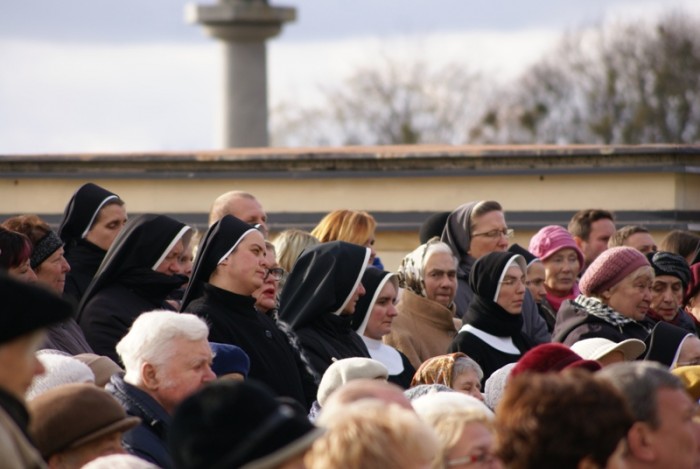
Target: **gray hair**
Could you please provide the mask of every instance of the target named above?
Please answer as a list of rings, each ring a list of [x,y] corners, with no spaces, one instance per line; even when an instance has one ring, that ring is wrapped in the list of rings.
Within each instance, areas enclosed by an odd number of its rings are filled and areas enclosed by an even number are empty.
[[[619,390],[625,398],[636,421],[645,422],[651,425],[655,430],[660,424],[658,413],[658,392],[663,389],[677,390],[685,390],[684,386],[681,380],[670,372],[667,368],[656,362],[643,361],[615,363],[596,373],[596,376],[609,382]]]
[[[229,207],[232,201],[239,199],[257,200],[254,195],[244,191],[234,190],[222,194],[215,199],[210,210],[209,221],[210,226],[215,222],[222,218],[229,213],[230,209]]]
[[[455,361],[453,368],[452,374],[453,378],[453,383],[455,377],[467,371],[473,371],[477,374],[479,381],[483,381],[484,373],[480,365],[476,361],[469,357],[458,357]]]
[[[424,278],[424,272],[425,266],[430,258],[435,254],[440,253],[449,254],[452,258],[455,264],[456,268],[460,260],[454,255],[454,253],[449,245],[444,242],[440,241],[432,241],[432,240],[427,243],[427,247],[425,253],[423,257],[423,262],[421,266],[421,277]]]
[[[116,346],[116,350],[125,368],[124,381],[134,385],[141,385],[141,368],[144,363],[149,363],[157,367],[161,366],[169,360],[175,350],[172,345],[173,339],[182,338],[192,341],[204,340],[208,339],[209,329],[205,321],[194,314],[180,313],[164,310],[157,310],[143,313],[135,320],[129,331],[119,342]]]

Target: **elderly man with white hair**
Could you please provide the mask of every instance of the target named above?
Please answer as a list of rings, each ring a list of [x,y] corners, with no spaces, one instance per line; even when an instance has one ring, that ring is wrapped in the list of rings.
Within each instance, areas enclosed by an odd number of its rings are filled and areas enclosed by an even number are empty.
[[[130,330],[117,345],[116,350],[125,366],[125,373],[114,374],[106,388],[122,405],[129,415],[140,417],[143,423],[124,434],[123,443],[128,452],[166,469],[174,467],[167,449],[166,436],[174,410],[184,399],[216,378],[211,369],[212,353],[207,339],[209,332],[207,324],[200,318],[192,314],[180,314],[169,311],[158,310],[141,314],[134,322]]]

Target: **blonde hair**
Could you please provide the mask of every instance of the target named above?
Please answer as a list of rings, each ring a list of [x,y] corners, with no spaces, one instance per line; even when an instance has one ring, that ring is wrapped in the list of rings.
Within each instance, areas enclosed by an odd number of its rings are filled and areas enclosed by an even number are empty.
[[[319,240],[307,232],[296,229],[283,230],[272,242],[276,251],[278,264],[287,272],[290,272],[301,253],[308,248],[319,244]]]
[[[365,211],[360,211],[344,209],[333,211],[326,215],[311,232],[311,235],[317,238],[321,243],[333,241],[343,241],[364,246],[369,239],[373,237],[376,227],[376,222],[373,216]]]
[[[432,467],[435,469],[441,469],[445,466],[448,453],[456,446],[462,435],[466,426],[473,424],[480,424],[484,426],[493,433],[494,427],[491,421],[491,417],[481,410],[476,408],[455,408],[447,411],[428,412],[420,415],[424,422],[431,426],[438,438],[439,444],[439,450]]]
[[[334,467],[342,467],[346,469],[405,469],[415,467],[422,467],[433,461],[439,447],[438,439],[433,430],[414,413],[397,405],[374,400],[361,400],[333,413],[322,415],[321,424],[327,428],[327,432],[315,442],[303,460],[308,469],[324,469]]]

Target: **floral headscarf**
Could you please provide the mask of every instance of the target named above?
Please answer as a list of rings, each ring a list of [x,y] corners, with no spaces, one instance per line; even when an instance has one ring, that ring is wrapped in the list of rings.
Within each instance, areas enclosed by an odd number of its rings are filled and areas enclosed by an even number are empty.
[[[455,353],[441,355],[431,358],[422,363],[416,372],[411,383],[411,387],[423,384],[441,384],[452,388],[453,371],[455,363],[457,359],[463,357],[467,358],[468,356],[460,351]]]
[[[427,254],[430,246],[441,242],[440,238],[434,237],[427,242],[421,245],[413,251],[404,257],[398,270],[399,283],[400,287],[408,290],[420,296],[427,298],[427,294],[425,289],[424,276],[424,267],[428,260]]]

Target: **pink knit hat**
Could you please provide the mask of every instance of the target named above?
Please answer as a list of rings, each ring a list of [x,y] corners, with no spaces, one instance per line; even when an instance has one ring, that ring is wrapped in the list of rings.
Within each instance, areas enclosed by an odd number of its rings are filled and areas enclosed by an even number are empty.
[[[607,290],[622,281],[625,277],[641,267],[650,265],[646,257],[639,251],[633,248],[627,247],[614,247],[608,249],[598,256],[594,261],[587,269],[581,278],[579,285],[581,292],[587,296]]]
[[[584,255],[577,245],[572,236],[567,230],[560,226],[556,225],[549,225],[541,229],[531,238],[528,250],[541,260],[545,260],[560,250],[568,248],[572,249],[576,252],[579,262],[579,269],[582,269],[584,265]]]

